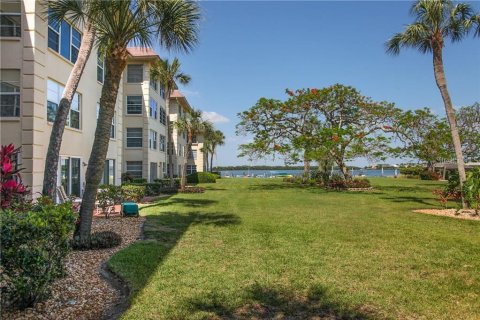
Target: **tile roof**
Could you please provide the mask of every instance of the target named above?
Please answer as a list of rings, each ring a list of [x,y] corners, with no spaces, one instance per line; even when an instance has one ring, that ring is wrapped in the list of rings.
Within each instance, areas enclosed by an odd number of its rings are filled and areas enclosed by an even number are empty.
[[[174,90],[171,95],[170,97],[173,98],[185,98],[185,96],[178,90]]]
[[[159,57],[159,56],[154,50],[150,48],[136,47],[128,47],[127,50],[130,55],[134,57]]]

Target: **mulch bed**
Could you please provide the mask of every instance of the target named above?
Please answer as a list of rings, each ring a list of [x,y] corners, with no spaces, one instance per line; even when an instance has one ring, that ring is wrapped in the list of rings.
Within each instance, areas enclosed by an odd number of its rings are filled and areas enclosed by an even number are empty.
[[[459,219],[476,220],[480,221],[480,215],[476,215],[474,210],[459,210],[457,213],[457,209],[422,209],[418,210],[413,210],[413,212],[418,213],[433,215],[441,216],[445,216]]]
[[[31,308],[20,311],[3,312],[1,319],[96,319],[109,318],[107,312],[116,306],[118,302],[122,297],[122,292],[111,285],[101,276],[102,266],[113,254],[140,238],[141,234],[141,226],[146,218],[127,218],[113,217],[108,219],[102,218],[93,218],[92,231],[114,231],[122,236],[122,242],[120,246],[108,249],[83,251],[74,251],[69,254],[66,261],[67,276],[56,281],[51,288],[51,297],[47,300],[36,304]]]

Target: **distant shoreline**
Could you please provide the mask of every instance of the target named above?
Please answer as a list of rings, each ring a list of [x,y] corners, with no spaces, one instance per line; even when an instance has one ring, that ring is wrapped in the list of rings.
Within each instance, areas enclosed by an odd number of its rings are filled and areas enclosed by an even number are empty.
[[[304,166],[253,166],[243,165],[241,166],[224,166],[214,167],[212,171],[229,171],[246,170],[244,171],[251,170],[304,170]],[[375,168],[368,167],[348,166],[349,171],[350,169],[358,170],[378,170],[382,168],[380,165]],[[393,166],[389,165],[383,165],[383,169],[387,170],[390,169],[399,169]],[[319,166],[311,166],[309,170],[317,170]],[[336,166],[333,167],[334,171],[340,169]]]

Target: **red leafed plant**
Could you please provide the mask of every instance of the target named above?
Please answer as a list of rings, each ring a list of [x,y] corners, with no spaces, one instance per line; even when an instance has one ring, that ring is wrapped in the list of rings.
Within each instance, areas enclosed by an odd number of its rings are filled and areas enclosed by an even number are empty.
[[[457,200],[461,198],[460,192],[454,190],[450,190],[446,189],[445,190],[439,189],[435,189],[434,191],[433,189],[433,194],[437,196],[437,199],[444,208],[447,208],[448,202],[449,201],[453,200]]]
[[[28,188],[23,183],[19,171],[22,169],[17,169],[17,160],[20,152],[20,148],[15,148],[13,144],[9,144],[1,147],[0,152],[0,206],[2,210],[24,201],[29,192]]]

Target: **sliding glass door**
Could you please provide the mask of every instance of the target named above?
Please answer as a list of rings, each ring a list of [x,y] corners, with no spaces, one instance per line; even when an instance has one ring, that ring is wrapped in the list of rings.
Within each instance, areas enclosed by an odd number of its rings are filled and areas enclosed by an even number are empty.
[[[76,158],[62,157],[60,161],[60,181],[67,195],[74,195],[80,198],[81,194],[81,163],[80,158]]]

